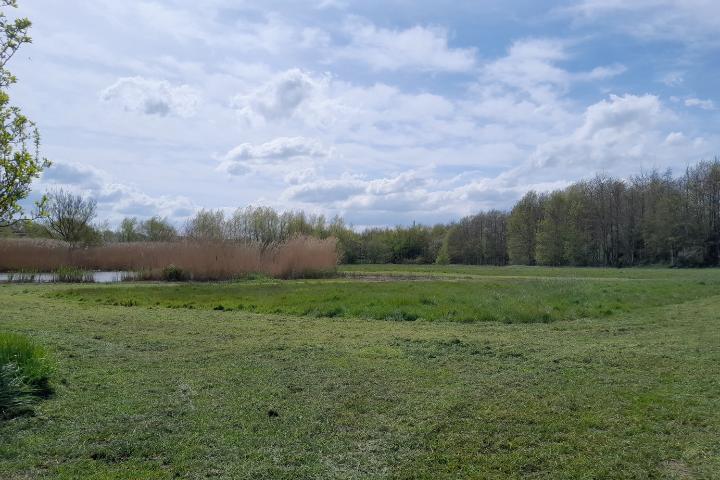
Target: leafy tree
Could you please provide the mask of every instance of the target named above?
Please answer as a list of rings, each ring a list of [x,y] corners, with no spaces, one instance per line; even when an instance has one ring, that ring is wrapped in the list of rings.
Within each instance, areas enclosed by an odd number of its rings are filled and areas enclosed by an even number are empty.
[[[203,209],[196,213],[196,215],[187,221],[185,227],[185,236],[193,240],[214,241],[220,241],[228,239],[228,224],[225,219],[225,216],[222,210],[213,211]]]
[[[450,263],[450,258],[448,250],[448,245],[449,231],[444,237],[442,241],[441,246],[435,259],[435,263],[439,265],[446,265]]]
[[[47,159],[40,157],[39,151],[40,139],[39,133],[33,122],[23,115],[18,107],[11,106],[9,96],[5,89],[16,82],[16,77],[6,69],[6,65],[22,45],[31,42],[28,32],[32,23],[26,18],[10,20],[0,10],[0,226],[13,225],[23,220],[23,209],[20,202],[28,197],[32,181],[50,164]],[[16,7],[16,0],[0,0],[0,7]],[[38,204],[38,214],[42,213],[44,202],[42,199]]]
[[[512,210],[508,219],[508,252],[511,264],[516,264],[535,265],[536,237],[540,222],[542,218],[542,206],[543,198],[533,191],[530,191],[516,204]]]
[[[138,230],[138,222],[137,218],[133,217],[125,217],[121,222],[117,234],[118,241],[123,242],[135,242],[141,240],[141,236]]]
[[[447,235],[447,251],[451,263],[470,264],[477,264],[504,265],[507,261],[507,214],[496,210],[492,210],[464,218],[450,228]]]
[[[567,238],[567,219],[568,219],[566,198],[563,192],[553,192],[545,202],[544,217],[540,223],[537,239],[536,256],[538,263],[545,265],[558,266],[566,263],[565,246]]]
[[[166,218],[162,218],[158,216],[154,216],[140,223],[140,233],[145,240],[152,242],[166,242],[175,240],[177,237],[177,231],[169,222]]]

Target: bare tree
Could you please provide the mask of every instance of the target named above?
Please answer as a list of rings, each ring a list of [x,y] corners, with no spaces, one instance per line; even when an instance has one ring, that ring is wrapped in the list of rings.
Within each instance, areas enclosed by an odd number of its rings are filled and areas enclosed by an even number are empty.
[[[49,231],[56,237],[73,244],[87,241],[93,237],[94,231],[90,223],[96,216],[96,201],[92,199],[86,199],[79,195],[75,195],[61,189],[48,194],[47,216],[45,220],[45,224]]]

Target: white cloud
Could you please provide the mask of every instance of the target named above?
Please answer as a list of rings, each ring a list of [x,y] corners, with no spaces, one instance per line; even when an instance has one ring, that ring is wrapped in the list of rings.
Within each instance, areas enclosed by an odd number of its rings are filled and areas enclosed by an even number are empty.
[[[246,143],[237,146],[228,153],[227,158],[233,160],[239,161],[252,160],[266,160],[273,161],[282,160],[294,157],[303,156],[322,157],[327,156],[329,152],[317,140],[300,137],[282,137],[263,144],[257,145]]]
[[[101,100],[119,103],[125,110],[158,116],[175,115],[182,117],[190,117],[196,113],[200,102],[199,93],[188,85],[175,86],[164,80],[147,79],[142,77],[123,77],[101,92]]]
[[[568,41],[545,38],[531,38],[515,41],[510,47],[506,56],[500,58],[483,66],[481,80],[485,83],[494,84],[512,88],[528,94],[533,101],[547,103],[565,92],[572,83],[578,81],[595,81],[607,79],[621,74],[626,71],[626,66],[619,64],[600,66],[586,72],[571,72],[559,66],[561,62],[569,60],[572,56],[568,50],[570,45]]]
[[[289,200],[293,200],[308,203],[318,203],[326,205],[345,200],[366,190],[366,182],[356,178],[340,178],[342,179],[323,180],[292,186],[285,191],[284,196]]]
[[[618,28],[631,35],[651,39],[673,39],[684,43],[703,44],[718,44],[717,32],[720,31],[720,2],[713,0],[582,0],[564,10],[581,22],[594,22],[609,20],[612,26]]]
[[[234,50],[263,56],[302,52],[306,50],[312,50],[323,49],[330,46],[331,38],[324,30],[316,28],[295,24],[280,16],[268,14],[263,21],[245,21],[239,20],[234,23],[233,30],[224,34],[214,34],[208,39],[208,43],[217,49],[229,46]],[[214,29],[215,33],[219,29]]]
[[[461,72],[473,69],[475,65],[475,48],[451,48],[448,44],[448,33],[445,29],[439,28],[416,26],[403,30],[395,30],[380,28],[364,20],[354,19],[346,25],[345,30],[351,39],[348,45],[337,50],[335,55],[340,58],[346,58],[363,62],[377,70],[389,70],[412,69],[427,71],[438,71]]]
[[[572,43],[565,40],[546,38],[528,38],[512,42],[505,55],[482,65],[478,80],[471,88],[471,96],[462,102],[463,109],[479,121],[491,139],[494,134],[496,142],[504,140],[518,144],[520,138],[524,144],[532,145],[543,141],[554,132],[565,133],[573,126],[577,116],[567,94],[572,86],[580,82],[597,82],[622,74],[626,69],[625,65],[617,64],[596,67],[588,71],[571,71],[560,65],[573,59]]]
[[[376,200],[380,201],[385,200],[388,206],[399,198],[420,190],[431,182],[426,175],[416,171],[408,171],[392,177],[387,177],[368,180],[355,176],[345,176],[334,179],[311,180],[288,188],[284,194],[285,198],[308,203],[334,204],[345,207],[362,204],[363,208],[367,208],[371,204],[377,204]],[[417,197],[415,206],[419,206]]]
[[[679,144],[685,141],[686,139],[685,135],[681,132],[673,131],[668,134],[664,141],[665,145],[672,145]]]
[[[219,167],[220,170],[235,175],[241,175],[255,171],[261,170],[265,167],[279,166],[286,170],[291,162],[313,163],[315,160],[324,159],[330,156],[332,151],[324,146],[318,140],[301,137],[280,137],[265,143],[259,144],[243,143],[230,150],[224,157]]]
[[[324,89],[329,79],[322,77],[314,77],[299,69],[292,69],[281,73],[267,83],[247,94],[236,95],[232,101],[232,106],[238,109],[241,115],[250,120],[257,119],[269,120],[280,119],[286,119],[292,117],[302,104],[317,95]]]
[[[686,107],[696,107],[705,110],[715,110],[715,105],[713,101],[708,99],[700,99],[691,97],[686,99],[684,103]]]
[[[232,104],[238,109],[239,115],[255,128],[266,127],[271,123],[277,126],[280,122],[298,128],[305,128],[331,134],[336,140],[385,145],[409,145],[421,142],[436,142],[448,137],[472,135],[472,127],[456,110],[455,104],[443,96],[430,93],[406,93],[396,87],[380,83],[369,86],[359,86],[338,80],[327,75],[293,69],[281,73],[264,84],[234,98]]]
[[[680,71],[672,71],[663,75],[660,79],[661,82],[670,87],[677,87],[683,84],[685,79],[685,73]]]
[[[488,82],[496,82],[528,92],[534,97],[540,98],[546,94],[546,90],[559,88],[564,90],[572,79],[567,71],[556,66],[557,62],[567,59],[566,45],[563,41],[548,39],[528,39],[517,41],[511,45],[506,56],[485,65],[482,71],[484,80]]]
[[[620,161],[640,158],[648,154],[648,149],[656,144],[655,128],[665,115],[658,97],[651,95],[636,96],[627,94],[623,96],[611,95],[609,99],[593,104],[586,109],[582,125],[571,134],[547,142],[538,146],[533,156],[533,164],[539,167],[581,165],[587,168],[604,168]]]
[[[332,8],[339,9],[344,9],[348,7],[348,2],[343,0],[321,0],[317,2],[316,8],[321,9],[328,9]]]
[[[591,81],[603,80],[617,76],[627,71],[627,69],[624,65],[618,64],[613,65],[597,67],[588,72],[581,72],[575,76],[578,80]]]

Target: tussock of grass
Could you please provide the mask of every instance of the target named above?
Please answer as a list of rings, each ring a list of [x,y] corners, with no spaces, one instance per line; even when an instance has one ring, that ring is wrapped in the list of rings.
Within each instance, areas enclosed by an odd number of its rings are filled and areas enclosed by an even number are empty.
[[[9,417],[26,410],[30,408],[34,396],[48,396],[51,392],[49,380],[52,369],[45,350],[27,337],[15,333],[0,332],[0,417]]]
[[[0,419],[8,418],[27,411],[31,411],[32,397],[34,392],[31,386],[26,383],[21,371],[17,364],[13,363],[0,365]]]

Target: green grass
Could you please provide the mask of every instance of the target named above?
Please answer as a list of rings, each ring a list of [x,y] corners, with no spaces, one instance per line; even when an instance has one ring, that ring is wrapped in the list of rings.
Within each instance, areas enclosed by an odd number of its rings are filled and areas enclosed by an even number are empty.
[[[710,280],[704,271],[702,279],[672,278],[673,271],[665,270],[666,278],[634,280],[602,278],[572,279],[549,277],[490,277],[476,276],[469,280],[397,281],[369,282],[353,280],[271,281],[206,284],[166,285],[160,284],[78,287],[53,292],[56,296],[78,300],[83,303],[133,307],[156,307],[206,309],[319,317],[361,318],[385,320],[457,321],[461,322],[498,321],[509,323],[530,323],[604,316],[650,307],[682,302],[716,294],[720,286],[720,271]]]
[[[663,266],[636,268],[552,267],[510,266],[497,267],[493,266],[453,265],[378,264],[359,264],[357,265],[344,265],[339,268],[340,273],[351,276],[356,275],[415,276],[446,277],[503,277],[526,278],[545,278],[594,279],[607,278],[615,280],[627,279],[664,279],[671,278],[676,280],[685,279],[699,280],[705,278],[713,280],[718,278],[717,269],[673,269]]]
[[[0,418],[10,417],[20,413],[29,412],[35,396],[48,396],[51,391],[49,380],[52,369],[45,349],[24,335],[0,331]]]
[[[622,288],[629,311],[550,323],[506,324],[498,322],[392,321],[345,317],[329,318],[214,310],[209,299],[205,308],[156,308],[142,302],[131,308],[68,297],[62,285],[0,285],[1,328],[31,335],[49,348],[57,362],[57,394],[37,406],[36,415],[0,422],[0,477],[71,479],[141,478],[324,479],[520,479],[719,478],[720,454],[720,271],[667,272],[641,283],[610,279],[581,282],[582,288]],[[310,288],[317,299],[336,294],[336,288],[361,288],[358,282],[280,282],[280,286],[243,284],[188,285],[227,293],[226,288]],[[528,279],[506,279],[512,292],[537,288],[536,301],[554,298],[546,287],[564,288],[569,282],[539,278],[534,288]],[[153,288],[174,292],[177,286],[115,285],[107,287],[79,287],[77,292],[154,292]],[[470,283],[476,293],[500,288],[506,284],[492,278],[478,281],[450,281],[444,286]],[[436,282],[403,282],[401,295],[422,306],[417,288]],[[369,288],[391,288],[391,283],[373,284]]]

